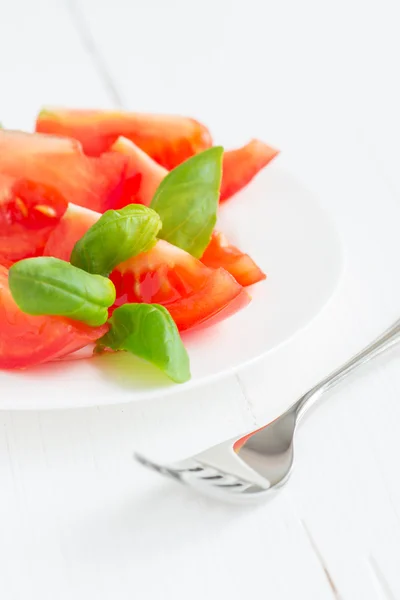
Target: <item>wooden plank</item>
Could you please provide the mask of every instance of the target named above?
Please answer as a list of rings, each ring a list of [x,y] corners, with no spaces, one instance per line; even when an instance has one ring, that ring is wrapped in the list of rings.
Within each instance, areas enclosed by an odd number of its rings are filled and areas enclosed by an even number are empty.
[[[110,106],[112,101],[103,83],[94,69],[91,56],[83,45],[67,10],[62,3],[48,0],[38,0],[34,2],[16,0],[1,14],[0,58],[1,87],[0,102],[0,119],[4,126],[11,128],[32,128],[36,114],[42,105],[90,106],[94,104],[105,107]]]
[[[0,589],[4,597],[19,600],[33,597],[82,600],[95,595],[98,600],[142,598],[238,598],[262,593],[275,600],[302,598],[322,600],[389,599],[400,595],[400,579],[398,574],[400,491],[397,477],[399,358],[345,388],[304,424],[297,441],[298,465],[289,486],[274,502],[249,510],[215,504],[134,465],[130,456],[135,447],[169,459],[187,455],[267,420],[398,314],[399,287],[393,275],[398,262],[398,199],[394,194],[397,163],[397,89],[389,75],[399,50],[391,1],[382,3],[378,15],[374,3],[340,2],[330,9],[313,0],[267,4],[223,0],[217,3],[205,0],[197,13],[184,2],[101,3],[91,0],[60,2],[17,0],[2,13],[0,120],[10,127],[31,127],[37,108],[44,103],[107,107],[120,103],[134,109],[191,113],[209,123],[217,139],[231,146],[257,134],[283,147],[305,181],[312,181],[324,204],[338,222],[345,239],[349,259],[342,292],[312,326],[262,364],[247,369],[240,375],[247,399],[233,377],[183,396],[117,407],[52,413],[0,414],[1,533],[0,538]],[[382,144],[391,149],[386,174],[374,157],[383,157]],[[370,44],[371,30],[380,36],[380,43]],[[379,110],[387,96],[387,113]]]

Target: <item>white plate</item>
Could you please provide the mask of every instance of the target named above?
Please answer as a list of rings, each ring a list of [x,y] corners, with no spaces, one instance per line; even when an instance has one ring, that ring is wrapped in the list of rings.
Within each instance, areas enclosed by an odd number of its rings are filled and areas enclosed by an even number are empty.
[[[331,296],[338,282],[343,262],[339,240],[327,216],[311,193],[285,169],[283,161],[279,156],[244,192],[222,206],[219,226],[231,241],[250,254],[268,274],[267,280],[255,286],[251,291],[253,299],[249,306],[224,322],[204,330],[185,334],[184,339],[190,355],[192,375],[191,381],[179,386],[172,384],[153,367],[129,355],[111,355],[88,360],[67,361],[46,365],[22,372],[0,372],[0,409],[47,409],[121,403],[169,394],[187,389],[221,376],[264,355],[288,339],[315,316]]]

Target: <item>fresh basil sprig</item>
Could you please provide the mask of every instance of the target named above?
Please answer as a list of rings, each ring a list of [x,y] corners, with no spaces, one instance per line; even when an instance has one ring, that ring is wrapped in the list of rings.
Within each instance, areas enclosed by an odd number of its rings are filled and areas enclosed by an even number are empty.
[[[98,342],[98,347],[106,347],[116,350],[125,350],[148,361],[156,366],[175,382],[182,383],[190,379],[190,372],[189,357],[180,337],[177,327],[170,314],[165,307],[155,304],[133,303],[124,305],[114,310],[112,316],[109,320],[110,330]]]
[[[132,204],[118,210],[110,210],[104,213],[100,218],[84,235],[75,245],[71,255],[71,264],[90,273],[106,276],[119,264],[131,257],[148,250],[156,243],[156,236],[161,227],[161,221],[159,215],[153,210],[145,206]]]
[[[21,260],[9,268],[9,287],[14,300],[23,312],[33,315],[56,315],[66,317],[83,322],[91,326],[99,326],[105,323],[108,317],[108,308],[114,303],[116,295],[113,283],[108,279],[98,275],[93,275],[73,266],[69,263],[56,258],[48,257],[39,257]]]
[[[159,237],[185,250],[197,258],[201,257],[210,240],[212,231],[215,225],[218,205],[222,171],[223,147],[212,147],[190,158],[171,171],[161,182],[150,205],[161,217],[162,227]]]

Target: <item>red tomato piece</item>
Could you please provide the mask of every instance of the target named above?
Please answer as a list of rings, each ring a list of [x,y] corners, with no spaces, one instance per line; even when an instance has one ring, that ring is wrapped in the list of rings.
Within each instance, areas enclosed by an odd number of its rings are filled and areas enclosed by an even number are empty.
[[[128,162],[126,175],[126,179],[121,197],[115,208],[121,208],[131,203],[137,203],[149,206],[156,190],[164,177],[168,174],[167,170],[156,162],[135,144],[126,138],[120,136],[115,143],[111,146],[110,150],[121,154],[127,157]]]
[[[67,208],[67,203],[58,191],[46,185],[24,179],[17,180],[0,174],[0,264],[8,266],[21,259],[39,255],[42,251],[51,232],[57,224]]]
[[[223,319],[236,312],[251,300],[245,291],[228,272],[221,268],[211,269],[186,252],[160,239],[151,251],[132,258],[118,266],[110,276],[116,287],[117,296],[116,307],[128,302],[137,302],[158,303],[166,306],[181,330],[188,329],[206,322],[207,325]],[[43,254],[69,260],[74,245],[101,215],[95,212],[70,205],[58,226],[53,230]]]
[[[100,327],[93,328],[79,322],[52,316],[34,316],[28,315],[21,311],[13,300],[8,284],[8,270],[0,265],[0,368],[5,369],[24,368],[50,361],[81,348],[94,341],[106,333],[108,328],[107,324]]]
[[[43,253],[44,256],[51,256],[62,260],[69,261],[75,244],[97,220],[101,217],[101,213],[96,212],[70,203],[66,212],[56,227],[52,231],[44,248]]]
[[[192,118],[173,115],[166,115],[100,110],[87,110],[59,109],[43,109],[39,114],[36,123],[36,131],[41,132],[67,136],[79,140],[85,153],[91,156],[97,156],[109,149],[119,136],[127,137],[159,164],[170,170],[188,158],[212,145],[211,135],[206,127]]]
[[[117,291],[117,306],[130,302],[158,303],[164,305],[170,312],[180,330],[185,330],[201,324],[217,315],[224,319],[224,311],[228,309],[233,301],[240,297],[240,301],[235,304],[237,310],[249,302],[249,297],[243,289],[225,269],[210,269],[188,253],[160,239],[155,246],[148,252],[132,258],[118,266],[111,276]]]
[[[225,201],[244,187],[254,178],[256,174],[268,164],[280,152],[257,139],[253,139],[246,145],[241,148],[224,152],[223,161],[223,173],[221,186],[220,199],[221,202]]]
[[[84,155],[78,143],[74,140],[59,138],[55,136],[0,130],[0,173],[19,179],[33,180],[57,190],[67,201],[102,212],[113,207],[118,200],[122,191],[128,160],[123,156],[116,153],[106,153],[96,158],[91,158]]]
[[[220,232],[214,231],[211,240],[202,257],[201,262],[209,267],[214,268],[222,267],[232,275],[240,285],[245,286],[251,285],[266,278],[266,276],[249,255],[242,252],[236,247],[230,244],[225,236]]]

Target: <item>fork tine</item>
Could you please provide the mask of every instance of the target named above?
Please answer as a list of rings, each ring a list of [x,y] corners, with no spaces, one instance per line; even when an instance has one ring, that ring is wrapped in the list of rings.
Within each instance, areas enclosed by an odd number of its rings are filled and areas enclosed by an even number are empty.
[[[189,486],[202,492],[208,496],[230,499],[233,501],[244,502],[259,499],[264,496],[268,488],[219,469],[214,466],[199,462],[197,457],[186,460],[169,466],[156,463],[148,459],[142,455],[136,453],[135,458],[140,464],[157,472]]]

